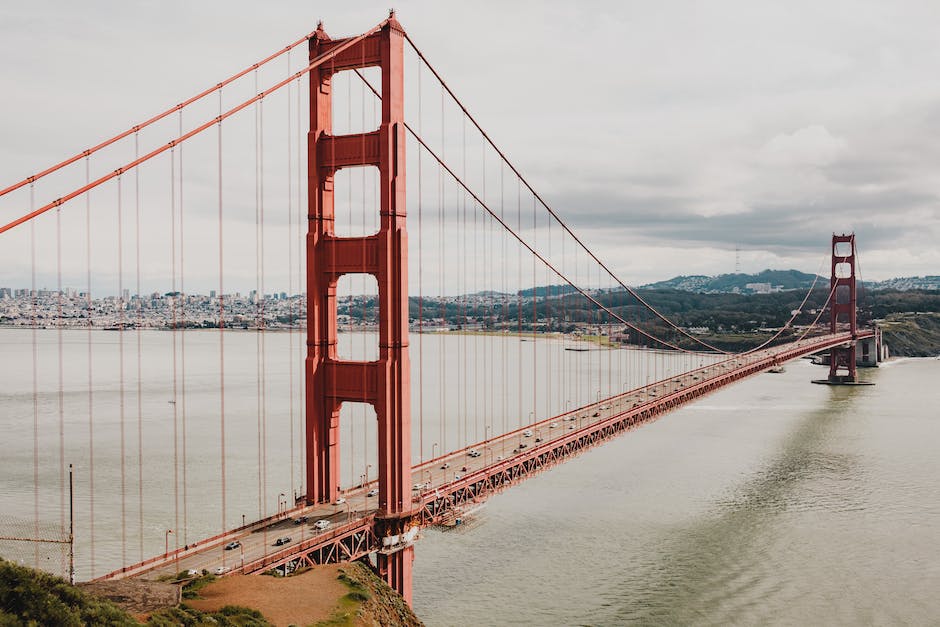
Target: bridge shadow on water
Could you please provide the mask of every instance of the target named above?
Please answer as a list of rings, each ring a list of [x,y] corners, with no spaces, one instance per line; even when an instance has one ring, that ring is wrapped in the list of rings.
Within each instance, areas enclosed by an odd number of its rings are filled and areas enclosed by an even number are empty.
[[[625,564],[623,588],[603,602],[617,624],[626,622],[643,625],[713,624],[717,625],[778,623],[786,619],[777,615],[781,602],[765,604],[767,596],[795,597],[801,594],[800,581],[786,582],[769,554],[781,552],[778,528],[787,516],[812,516],[812,511],[849,512],[864,509],[863,494],[847,493],[858,484],[859,475],[864,473],[857,456],[832,450],[840,434],[840,429],[852,416],[856,396],[851,389],[832,387],[824,408],[806,413],[780,445],[778,453],[727,497],[716,501],[704,518],[688,527],[669,530],[660,547],[656,561],[645,564]],[[849,490],[828,490],[839,485],[852,484]]]

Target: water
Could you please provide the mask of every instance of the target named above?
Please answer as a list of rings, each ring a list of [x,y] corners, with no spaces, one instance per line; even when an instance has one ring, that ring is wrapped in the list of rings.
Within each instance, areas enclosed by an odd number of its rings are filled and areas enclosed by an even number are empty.
[[[426,530],[416,548],[414,606],[427,625],[519,625],[933,623],[940,614],[940,501],[940,462],[937,457],[940,360],[902,360],[860,374],[878,385],[851,389],[810,385],[825,372],[803,360],[789,364],[785,374],[756,376],[675,412],[490,499],[472,525],[449,532]],[[173,405],[173,333],[142,332],[141,436],[146,446],[139,473],[135,332],[124,333],[125,486],[121,490],[120,334],[93,332],[93,429],[88,428],[87,332],[63,332],[63,459],[75,464],[78,579],[87,577],[217,532],[223,527],[220,493],[219,346],[215,332],[186,332],[186,452],[183,456],[182,345],[177,337],[177,403]],[[647,362],[637,351],[568,351],[571,341],[424,334],[411,336],[414,392],[412,403],[414,461],[460,446],[563,408],[570,397],[578,404],[694,364],[689,359],[657,355]],[[226,527],[277,509],[276,501],[302,488],[300,378],[301,336],[271,332],[264,337],[266,383],[260,396],[257,373],[258,336],[249,332],[226,332]],[[39,502],[34,501],[32,332],[0,328],[0,409],[6,446],[0,460],[0,528],[45,536],[61,531],[57,332],[36,332]],[[364,406],[350,406],[343,415],[342,482],[354,486],[375,464],[374,418]],[[0,540],[0,554],[54,570],[63,553]],[[95,563],[91,564],[89,437],[95,444]],[[376,336],[352,333],[342,339],[350,356],[368,351]],[[259,439],[258,404],[265,410]],[[38,508],[43,525],[29,524]]]
[[[67,524],[67,464],[75,467],[76,567],[78,580],[88,579],[241,525],[271,515],[303,493],[303,334],[228,331],[221,345],[218,331],[143,332],[29,330],[0,328],[0,410],[7,448],[0,458],[0,536],[63,538]],[[633,350],[611,350],[558,338],[433,334],[411,335],[412,383],[412,461],[416,463],[545,418],[710,360]],[[340,483],[345,489],[377,476],[376,416],[370,405],[344,404],[340,418]],[[0,554],[65,575],[68,569],[62,547],[0,541]],[[340,356],[356,359],[377,352],[376,333],[340,333]],[[138,394],[138,351],[141,387]],[[226,466],[222,473],[223,443]]]
[[[940,616],[940,460],[935,453],[940,431],[940,360],[903,360],[861,374],[878,385],[850,389],[809,384],[823,372],[805,361],[790,363],[784,375],[763,374],[713,395],[492,498],[468,531],[426,531],[416,550],[414,608],[428,625],[521,625],[930,624]]]

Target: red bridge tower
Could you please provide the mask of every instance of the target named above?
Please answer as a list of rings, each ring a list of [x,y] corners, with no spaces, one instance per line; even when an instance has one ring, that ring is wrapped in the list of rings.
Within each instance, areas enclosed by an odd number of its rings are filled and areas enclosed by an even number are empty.
[[[833,347],[830,352],[830,371],[828,379],[829,383],[857,383],[856,360],[856,340],[857,336],[856,311],[857,298],[856,289],[855,234],[832,235],[832,252],[830,289],[833,293],[832,297],[830,323],[830,333],[836,333],[839,322],[847,322],[853,339],[847,346]]]
[[[342,402],[365,402],[374,405],[378,426],[378,464],[379,508],[375,533],[381,537],[404,532],[411,518],[410,373],[408,350],[408,317],[403,54],[404,33],[392,14],[382,28],[353,44],[310,73],[310,129],[308,139],[308,181],[309,197],[307,251],[308,335],[306,365],[306,497],[308,504],[336,501],[339,481],[339,419]],[[352,273],[369,273],[377,279],[379,299],[379,360],[363,363],[337,359],[336,285],[340,276]],[[332,76],[337,72],[373,66],[381,67],[382,117],[377,131],[338,136],[332,134]],[[379,169],[380,227],[376,234],[363,237],[336,237],[334,226],[334,176],[341,167],[372,166]],[[410,603],[413,549],[409,546],[396,553],[379,555],[379,569],[386,581]],[[349,41],[331,40],[320,25],[309,43],[310,61]]]

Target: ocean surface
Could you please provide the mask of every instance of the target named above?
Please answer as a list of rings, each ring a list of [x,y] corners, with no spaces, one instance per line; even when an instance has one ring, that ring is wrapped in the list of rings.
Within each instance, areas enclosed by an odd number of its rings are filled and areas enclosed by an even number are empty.
[[[860,374],[877,385],[853,388],[812,385],[826,370],[799,359],[780,374],[762,374],[725,389],[493,497],[462,526],[450,531],[427,529],[416,546],[413,607],[428,625],[931,624],[940,621],[940,359],[900,359]],[[106,332],[0,329],[0,419],[6,446],[0,460],[0,536],[62,539],[67,527],[67,466],[74,464],[77,579],[85,579],[213,534],[273,512],[302,490],[302,334],[226,331],[222,345],[216,332]],[[694,366],[706,360],[637,350],[611,350],[567,339],[415,334],[411,335],[413,458],[416,462],[500,432]],[[341,416],[341,466],[343,486],[358,485],[376,466],[374,414],[364,405],[348,405]],[[0,539],[0,555],[64,575],[64,545]],[[343,333],[339,349],[351,358],[375,353],[375,334]],[[227,470],[220,471],[223,443]]]
[[[712,395],[490,499],[465,529],[426,531],[416,548],[414,608],[428,625],[928,625],[940,620],[940,359],[900,359],[860,374],[876,386],[851,388],[811,385],[824,371],[804,360],[789,363],[784,374],[762,374]]]

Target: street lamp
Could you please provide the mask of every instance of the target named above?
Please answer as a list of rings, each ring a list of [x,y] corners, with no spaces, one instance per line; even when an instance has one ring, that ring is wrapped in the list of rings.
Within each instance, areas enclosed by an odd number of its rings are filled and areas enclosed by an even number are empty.
[[[436,455],[435,454],[435,447],[437,447],[440,445],[436,442],[434,442],[432,446],[432,460],[435,459]]]
[[[283,505],[285,513],[287,509],[286,494],[282,492],[278,496],[278,513],[281,513],[282,500],[283,498]]]
[[[165,533],[165,556],[168,555],[168,537],[169,535],[174,533],[173,530],[167,529]]]

